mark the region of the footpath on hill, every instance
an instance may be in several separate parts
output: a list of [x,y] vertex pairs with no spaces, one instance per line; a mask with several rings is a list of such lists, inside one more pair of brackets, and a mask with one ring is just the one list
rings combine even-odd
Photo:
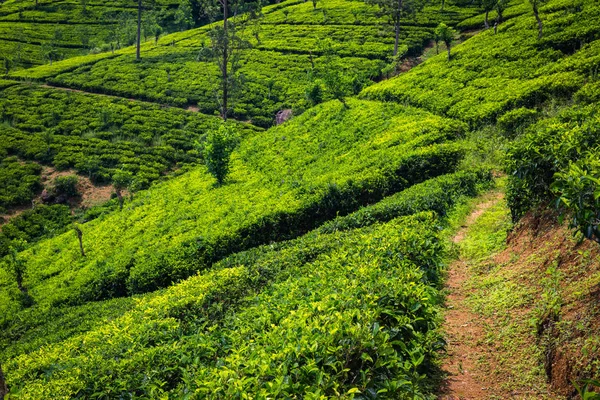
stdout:
[[[447,345],[447,353],[442,368],[446,376],[438,398],[442,400],[485,399],[548,399],[561,398],[549,395],[543,368],[540,364],[535,341],[527,330],[528,305],[518,303],[511,297],[522,294],[512,286],[512,282],[503,280],[494,275],[496,268],[511,268],[511,264],[496,264],[497,255],[506,248],[506,237],[511,224],[502,190],[494,190],[464,206],[461,217],[456,217],[454,233],[449,239],[455,254],[454,259],[449,265],[446,283],[446,304],[444,328]],[[521,304],[523,308],[512,308]]]

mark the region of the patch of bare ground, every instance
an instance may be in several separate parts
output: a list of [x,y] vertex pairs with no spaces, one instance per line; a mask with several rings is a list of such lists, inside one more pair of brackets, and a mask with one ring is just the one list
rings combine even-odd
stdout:
[[[551,391],[559,398],[578,399],[574,383],[580,384],[584,379],[593,379],[600,380],[600,246],[594,242],[575,236],[566,224],[559,223],[557,216],[554,212],[546,210],[528,213],[508,238],[508,248],[496,257],[497,262],[511,263],[515,269],[524,271],[521,284],[538,289],[535,300],[537,311],[532,314],[538,327],[536,340],[543,353],[542,361]],[[557,313],[547,313],[550,294],[559,305]],[[556,283],[552,285],[553,276]]]
[[87,177],[79,175],[73,170],[58,171],[51,167],[43,166],[41,177],[42,184],[45,188],[49,187],[56,178],[60,176],[77,175],[79,180],[77,187],[80,197],[78,198],[70,199],[69,204],[70,208],[89,208],[103,203],[110,200],[112,192],[114,194],[114,187],[111,185],[94,185],[91,180]]
[[[80,197],[69,199],[67,204],[73,212],[77,208],[88,208],[105,203],[111,199],[111,195],[115,192],[113,185],[94,185],[88,177],[77,175],[76,171],[72,170],[58,171],[52,167],[42,166],[41,182],[44,189],[50,188],[55,178],[62,176],[76,175],[79,181],[77,187]],[[12,219],[42,203],[41,196],[37,196],[32,200],[31,205],[12,207],[8,209],[6,214],[0,215],[0,226],[8,222]],[[123,196],[127,195],[126,191],[123,191]]]

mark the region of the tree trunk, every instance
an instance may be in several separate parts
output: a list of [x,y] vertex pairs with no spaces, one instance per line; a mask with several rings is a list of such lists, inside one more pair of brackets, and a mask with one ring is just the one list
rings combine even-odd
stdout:
[[543,26],[542,21],[539,15],[539,10],[538,12],[537,4],[534,4],[533,7],[534,16],[535,16],[538,26],[538,39],[541,39],[543,35]]
[[2,368],[0,364],[0,400],[3,400],[8,393],[8,390]]
[[394,57],[398,55],[399,39],[400,23],[399,21],[395,23],[395,36],[394,49],[393,53]]
[[395,17],[395,34],[394,53],[393,52],[394,57],[396,57],[398,53],[399,41],[399,36],[401,20],[401,16],[403,3],[403,0],[398,0],[397,7],[397,14]]
[[82,257],[85,257],[84,247],[83,246],[82,239],[83,233],[79,227],[74,227],[75,231],[76,231],[79,243],[80,250]]
[[224,121],[227,121],[228,107],[228,44],[229,46],[228,39],[228,13],[227,0],[222,0],[223,8],[224,22],[223,26],[224,32],[223,61],[222,66],[222,83],[223,87],[222,108],[222,117]]
[[440,11],[443,11],[444,9],[445,4],[445,0],[442,0],[441,4],[441,8]]
[[136,60],[140,62],[141,56],[141,31],[142,9],[142,0],[138,0],[138,8],[137,29],[137,41],[136,56]]
[[485,25],[485,29],[489,29],[489,24],[488,20],[489,14],[489,10],[486,10],[485,14],[484,25]]
[[123,209],[124,199],[123,197],[120,189],[115,189],[119,204],[119,210],[121,211]]
[[451,44],[450,42],[446,42],[447,50],[448,61],[452,60],[451,59]]

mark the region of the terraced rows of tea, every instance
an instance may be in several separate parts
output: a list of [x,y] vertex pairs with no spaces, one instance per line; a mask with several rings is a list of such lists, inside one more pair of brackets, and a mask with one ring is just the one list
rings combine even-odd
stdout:
[[[440,359],[445,346],[443,331],[443,282],[452,248],[447,239],[448,219],[466,200],[491,188],[501,171],[510,174],[507,197],[515,218],[538,204],[555,200],[557,186],[564,205],[587,204],[597,198],[593,179],[573,178],[582,168],[588,176],[597,177],[597,116],[600,27],[600,8],[594,0],[548,0],[539,9],[545,27],[542,38],[528,3],[515,0],[506,5],[498,27],[480,31],[485,10],[455,2],[429,5],[402,23],[400,75],[384,80],[394,45],[394,33],[376,6],[355,0],[326,0],[313,3],[291,0],[264,7],[260,28],[241,32],[251,46],[239,54],[245,90],[234,94],[233,118],[223,123],[215,96],[217,65],[204,56],[213,24],[144,41],[139,62],[132,46],[11,72],[0,81],[0,207],[21,213],[6,219],[0,237],[0,362],[12,398],[308,398],[435,398],[442,375]],[[60,175],[56,182],[68,186],[62,173],[114,192],[112,200],[87,210],[65,203],[29,206],[48,196],[44,174]],[[329,68],[360,83],[340,96],[321,76]],[[41,13],[49,19],[57,17],[50,8],[68,10],[47,0],[47,5],[22,9],[23,18]],[[438,32],[448,26],[462,31],[446,44]],[[290,120],[274,125],[275,114],[288,108],[293,112]],[[324,91],[318,102],[308,93],[322,79]],[[17,10],[23,2],[8,0],[2,6]],[[580,222],[587,208],[571,210]],[[91,19],[101,6],[88,3]],[[66,21],[79,18],[65,10]]]

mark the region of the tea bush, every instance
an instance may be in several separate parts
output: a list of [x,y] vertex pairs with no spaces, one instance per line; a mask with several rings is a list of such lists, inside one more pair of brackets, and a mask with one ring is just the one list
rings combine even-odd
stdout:
[[[0,118],[6,122],[0,128],[3,139],[0,148],[11,154],[16,154],[23,159],[38,161],[62,169],[73,168],[97,182],[110,182],[115,171],[122,170],[130,172],[135,175],[134,189],[142,189],[176,166],[201,162],[201,156],[194,147],[194,141],[201,140],[212,126],[219,121],[217,117],[210,117],[177,109],[165,108],[156,105],[106,97],[102,97],[21,84],[6,89],[0,93]],[[242,136],[255,132],[257,128],[244,124],[234,124]]]
[[[344,58],[338,67],[345,73],[367,78],[378,78],[392,52],[393,44],[393,33],[384,18],[378,16],[377,7],[356,1],[340,0],[328,1],[326,8],[313,12],[311,3],[293,0],[265,7],[260,32],[255,35],[248,28],[243,33],[254,48],[243,53],[240,67],[246,82],[245,89],[235,100],[233,115],[238,120],[251,120],[253,124],[264,127],[272,126],[277,111],[289,108],[302,110],[308,107],[303,94],[311,81],[310,74],[313,64],[322,62],[321,42],[327,38],[333,41],[336,54]],[[142,50],[142,61],[138,63],[132,48],[121,49],[115,57],[108,53],[59,62],[49,66],[17,71],[11,76],[23,79],[39,79],[52,84],[91,92],[145,100],[181,107],[196,106],[204,113],[214,115],[218,108],[214,96],[217,68],[210,61],[199,58],[200,49],[209,42],[206,26],[197,29],[165,36],[157,44],[145,43]],[[436,7],[427,8],[414,20],[406,21],[400,37],[411,55],[418,55],[433,37],[433,28],[441,21],[454,25],[463,18],[475,14],[477,9],[466,7],[454,7],[449,5],[443,13]]]
[[32,209],[25,211],[2,226],[0,233],[0,259],[9,253],[9,249],[12,243],[17,241],[31,243],[36,241],[44,237],[49,237],[64,231],[66,226],[73,221],[69,207],[62,205],[39,205]]
[[[16,157],[12,156],[10,157],[4,157],[0,162],[0,210],[9,207],[28,204],[33,198],[37,191],[41,189],[40,176],[41,168],[38,164],[31,162],[22,162]],[[0,147],[0,155],[3,151]]]
[[[136,4],[125,0],[108,0],[101,2],[86,1],[85,12],[83,2],[71,1],[67,2],[51,1],[39,2],[24,0],[4,1],[0,10],[0,54],[11,55],[16,69],[49,63],[44,46],[51,42],[58,59],[67,58],[85,54],[96,48],[102,48],[119,24],[124,25],[123,21],[129,18],[131,27],[135,28],[134,20],[137,16]],[[175,0],[153,0],[152,9],[160,14],[164,31],[174,31],[173,16],[179,1]]]
[[[597,103],[592,105],[568,107],[560,112],[555,117],[542,120],[528,128],[525,134],[513,143],[507,154],[506,171],[511,174],[508,187],[507,198],[514,219],[520,218],[527,210],[541,203],[548,203],[556,199],[550,188],[556,180],[556,174],[560,173],[563,181],[567,176],[572,165],[582,163],[587,167],[592,165],[589,161],[589,157],[597,157],[600,147],[599,116]],[[563,190],[569,190],[565,183],[557,187],[559,196]],[[568,196],[573,197],[574,193]]]

